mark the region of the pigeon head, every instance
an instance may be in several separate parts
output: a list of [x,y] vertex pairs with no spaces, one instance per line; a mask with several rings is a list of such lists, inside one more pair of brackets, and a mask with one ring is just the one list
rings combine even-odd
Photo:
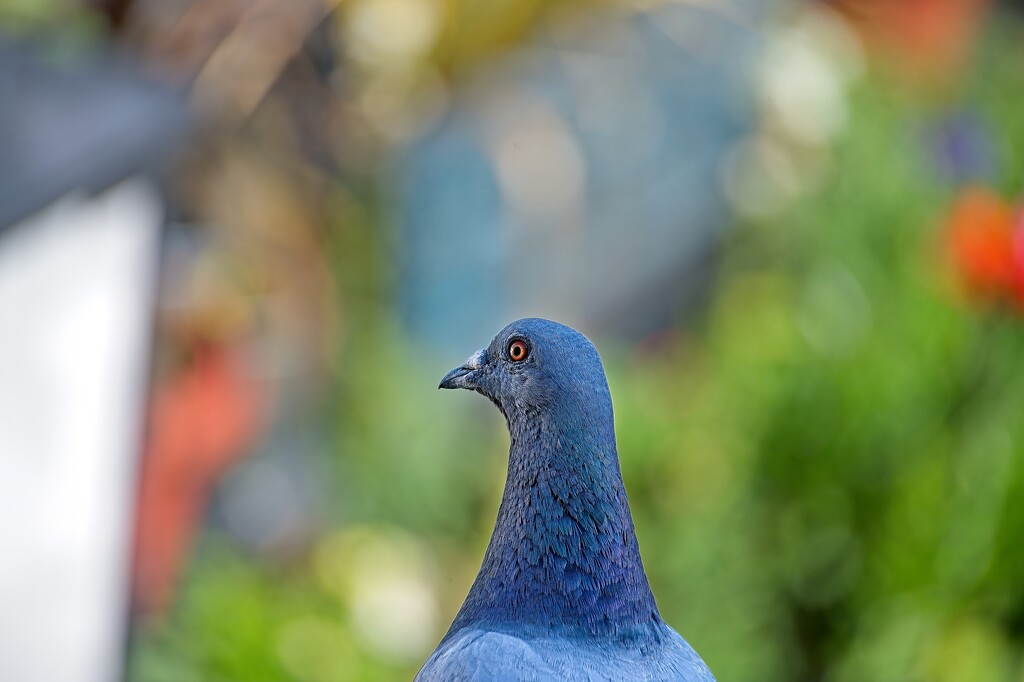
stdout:
[[477,391],[493,401],[512,424],[522,418],[558,418],[593,419],[597,423],[611,423],[611,401],[600,357],[593,345],[583,334],[565,325],[539,318],[524,318],[511,323],[497,334],[487,348],[479,350],[441,379],[439,388],[461,388]]

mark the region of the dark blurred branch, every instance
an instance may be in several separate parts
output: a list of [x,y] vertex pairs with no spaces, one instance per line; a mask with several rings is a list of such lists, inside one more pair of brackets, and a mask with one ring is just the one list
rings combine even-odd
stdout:
[[116,31],[120,29],[124,24],[132,8],[133,0],[88,0],[89,6],[104,15],[108,21],[112,29]]
[[231,122],[239,122],[249,117],[266,95],[286,67],[300,50],[307,38],[334,8],[334,0],[304,0],[296,2],[281,2],[277,0],[265,0],[249,5],[234,26],[215,47],[198,73],[194,85],[194,95],[199,104]]

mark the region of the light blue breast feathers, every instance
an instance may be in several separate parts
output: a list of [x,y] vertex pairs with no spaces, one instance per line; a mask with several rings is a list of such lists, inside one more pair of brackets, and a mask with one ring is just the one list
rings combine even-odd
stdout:
[[528,681],[591,682],[615,681],[660,682],[714,682],[714,677],[698,655],[681,636],[667,626],[663,626],[662,642],[645,651],[638,650],[634,644],[624,645],[609,639],[587,640],[513,634],[503,631],[468,629],[455,633],[431,656],[415,679],[419,682],[524,682]]

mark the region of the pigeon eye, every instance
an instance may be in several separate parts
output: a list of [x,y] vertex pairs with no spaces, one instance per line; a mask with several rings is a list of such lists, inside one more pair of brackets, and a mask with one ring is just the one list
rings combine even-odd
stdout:
[[510,359],[514,362],[520,362],[526,359],[528,352],[528,346],[523,340],[514,340],[509,344],[507,352]]

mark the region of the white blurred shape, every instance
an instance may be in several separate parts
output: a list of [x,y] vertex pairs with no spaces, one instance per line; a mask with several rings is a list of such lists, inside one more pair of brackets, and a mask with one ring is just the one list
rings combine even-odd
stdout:
[[841,132],[846,125],[845,80],[842,73],[818,48],[803,30],[786,28],[770,34],[759,74],[762,97],[771,121],[789,138],[808,145],[824,145]]
[[348,27],[352,55],[364,63],[383,63],[410,60],[427,52],[434,44],[440,26],[439,7],[431,0],[362,0],[352,7]]
[[585,166],[581,151],[574,137],[557,112],[540,99],[523,92],[497,98],[488,109],[492,114],[491,128],[493,132],[490,145],[502,193],[512,209],[528,218],[556,218],[580,214],[583,209],[585,182]]
[[27,682],[107,682],[120,676],[124,641],[131,514],[147,366],[157,242],[162,213],[156,194],[142,180],[132,180],[91,199],[67,198],[0,236],[0,605],[0,679]]
[[349,601],[354,628],[366,644],[382,656],[402,660],[414,660],[424,655],[435,643],[435,627],[438,609],[431,578],[429,555],[414,539],[396,531],[391,533],[373,534],[357,545],[350,561]]
[[834,68],[842,79],[849,81],[861,77],[865,68],[865,57],[861,43],[856,33],[849,23],[840,13],[824,4],[818,3],[804,8],[796,24],[797,29],[810,46]]
[[740,215],[752,219],[765,219],[775,216],[789,205],[799,194],[801,187],[797,169],[788,151],[770,137],[762,135],[754,135],[741,140],[727,154],[721,166],[721,182],[725,195]]

